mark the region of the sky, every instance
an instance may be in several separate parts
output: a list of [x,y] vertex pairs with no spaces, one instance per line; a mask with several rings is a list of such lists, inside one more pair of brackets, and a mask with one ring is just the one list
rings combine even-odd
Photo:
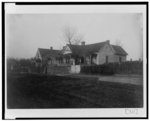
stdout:
[[143,45],[142,19],[142,14],[138,13],[101,13],[69,14],[60,14],[7,14],[6,17],[6,23],[5,21],[6,27],[6,37],[5,41],[7,57],[20,58],[30,58],[35,57],[36,52],[38,48],[45,48],[49,49],[52,45],[54,49],[62,49],[62,47],[66,45],[66,42],[64,41],[63,32],[64,27],[69,26],[74,28],[83,35],[83,40],[88,44],[96,43],[105,41],[110,39],[110,44],[115,44],[119,41],[121,45],[125,50],[128,54],[127,59],[138,60],[143,58]]

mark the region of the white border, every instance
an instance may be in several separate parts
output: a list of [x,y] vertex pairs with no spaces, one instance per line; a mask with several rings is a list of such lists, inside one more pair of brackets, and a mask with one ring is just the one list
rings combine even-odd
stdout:
[[[144,67],[143,65],[144,72],[144,76],[143,74],[144,80],[144,108],[127,108],[129,109],[123,108],[118,108],[110,109],[106,108],[80,109],[7,109],[6,106],[7,100],[5,104],[5,110],[6,110],[5,115],[5,119],[13,119],[17,117],[35,117],[40,118],[49,117],[57,117],[55,118],[64,117],[79,117],[77,118],[84,117],[107,117],[105,118],[114,117],[146,117],[146,67],[146,19],[146,6],[144,5],[79,5],[81,6],[75,5],[43,5],[45,6],[40,5],[32,6],[34,5],[27,6],[21,5],[21,6],[9,3],[5,5],[5,10],[6,14],[33,14],[44,14],[61,13],[59,14],[68,13],[143,13],[143,55]],[[136,111],[136,113],[131,114],[127,113],[130,111]],[[6,91],[7,87],[5,87],[5,94],[8,94],[7,93]],[[6,95],[5,96],[6,100],[8,99]],[[7,82],[5,81],[5,85],[7,85]],[[5,74],[5,80],[7,77]]]
[[15,3],[6,3],[5,8],[6,15],[7,14],[24,14],[22,13],[29,14],[38,14],[42,13],[47,14],[53,14],[72,13],[70,14],[77,13],[109,13],[140,13],[145,11],[145,9],[144,5],[17,5],[16,7]]

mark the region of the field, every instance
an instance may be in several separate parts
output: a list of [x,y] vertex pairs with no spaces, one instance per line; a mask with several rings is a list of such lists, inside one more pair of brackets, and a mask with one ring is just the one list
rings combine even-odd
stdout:
[[50,76],[44,75],[30,74],[8,73],[7,78],[7,105],[9,109],[30,108],[125,108],[142,107],[143,105],[143,86],[141,85],[136,85],[121,83],[117,83],[106,81],[100,81],[96,78],[77,77],[59,76],[54,76],[56,75]]

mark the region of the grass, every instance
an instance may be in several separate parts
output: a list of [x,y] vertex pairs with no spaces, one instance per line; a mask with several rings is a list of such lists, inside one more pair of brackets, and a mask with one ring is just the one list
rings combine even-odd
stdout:
[[60,76],[54,76],[56,75],[51,76],[32,74],[31,74],[8,73],[7,80],[7,104],[8,108],[12,109],[27,108],[25,109],[34,108],[123,108],[127,108],[142,107],[143,105],[143,87],[139,85],[124,84],[108,82],[99,81],[95,78],[70,77]]

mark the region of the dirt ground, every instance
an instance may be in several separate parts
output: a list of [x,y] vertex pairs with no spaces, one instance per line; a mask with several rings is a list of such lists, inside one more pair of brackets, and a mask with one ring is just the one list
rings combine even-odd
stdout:
[[[36,74],[28,74],[12,73],[7,75],[7,105],[9,109],[22,109],[45,108],[43,109],[50,108],[128,108],[143,107],[143,86],[141,85],[136,85],[124,83],[117,83],[106,81],[99,81],[98,78],[93,76],[85,77],[75,77],[61,76],[51,75],[51,76]],[[108,76],[107,78],[105,77],[104,79],[108,79]]]
[[143,76],[141,75],[121,75],[117,74],[119,75],[109,76],[99,76],[99,80],[101,81],[116,82],[121,83],[125,83],[139,85],[143,85]]
[[93,75],[87,74],[89,75],[83,74],[74,74],[72,75],[65,75],[67,76],[74,77],[89,78],[94,78],[99,80],[100,81],[114,82],[121,83],[131,84],[138,85],[143,85],[143,76],[141,75],[135,75],[131,74],[129,75],[125,74],[121,74],[109,75],[110,76],[106,75],[108,76],[102,75]]

